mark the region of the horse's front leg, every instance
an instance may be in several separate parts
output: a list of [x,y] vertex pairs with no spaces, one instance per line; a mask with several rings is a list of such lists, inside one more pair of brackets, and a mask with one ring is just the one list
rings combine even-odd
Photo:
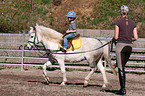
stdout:
[[58,62],[60,66],[61,71],[63,76],[63,80],[60,86],[65,86],[66,81],[67,83],[66,73],[64,61],[63,59],[57,59]]
[[47,76],[47,71],[46,70],[47,66],[50,67],[52,65],[50,61],[47,61],[43,66],[43,76],[45,79],[48,85],[49,83],[49,78]]

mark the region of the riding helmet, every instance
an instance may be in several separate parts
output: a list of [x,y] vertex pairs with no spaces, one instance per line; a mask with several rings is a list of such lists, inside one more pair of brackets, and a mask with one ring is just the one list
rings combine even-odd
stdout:
[[68,15],[64,15],[67,17],[74,18],[76,18],[76,13],[73,11],[71,11],[66,14]]

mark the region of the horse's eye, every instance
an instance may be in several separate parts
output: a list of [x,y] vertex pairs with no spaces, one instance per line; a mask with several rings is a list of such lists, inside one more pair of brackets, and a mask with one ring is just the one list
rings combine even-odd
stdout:
[[32,39],[34,36],[31,36]]

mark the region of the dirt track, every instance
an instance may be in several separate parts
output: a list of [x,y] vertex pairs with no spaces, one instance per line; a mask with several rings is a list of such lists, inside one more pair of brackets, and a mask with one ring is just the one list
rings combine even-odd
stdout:
[[[48,71],[51,83],[48,86],[46,83],[43,77],[42,76],[42,70],[34,70],[36,69],[25,71],[20,71],[20,69],[3,69],[5,70],[0,70],[0,96],[116,96],[111,90],[116,90],[119,88],[118,77],[117,77],[110,73],[107,73],[107,75],[108,79],[112,86],[109,91],[107,88],[106,91],[102,91],[102,83],[103,85],[102,77],[101,73],[95,73],[91,79],[88,87],[84,88],[83,86],[83,82],[85,77],[88,72],[78,71],[71,71],[67,72],[68,82],[66,86],[62,87],[59,86],[62,80],[62,76],[60,72],[60,70],[50,71]],[[126,83],[127,95],[125,96],[145,96],[145,74],[140,74],[142,75],[136,74],[131,74],[127,73],[126,75],[127,79]]]

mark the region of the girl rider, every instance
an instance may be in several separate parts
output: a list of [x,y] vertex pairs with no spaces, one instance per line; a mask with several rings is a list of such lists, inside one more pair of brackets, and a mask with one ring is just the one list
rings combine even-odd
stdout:
[[66,50],[68,47],[68,39],[70,39],[76,36],[77,35],[76,31],[77,33],[75,21],[76,17],[76,13],[72,11],[71,11],[67,13],[68,14],[64,16],[68,17],[69,24],[69,28],[66,32],[64,36],[64,46],[59,48],[61,49],[60,50],[64,52],[66,52]]

